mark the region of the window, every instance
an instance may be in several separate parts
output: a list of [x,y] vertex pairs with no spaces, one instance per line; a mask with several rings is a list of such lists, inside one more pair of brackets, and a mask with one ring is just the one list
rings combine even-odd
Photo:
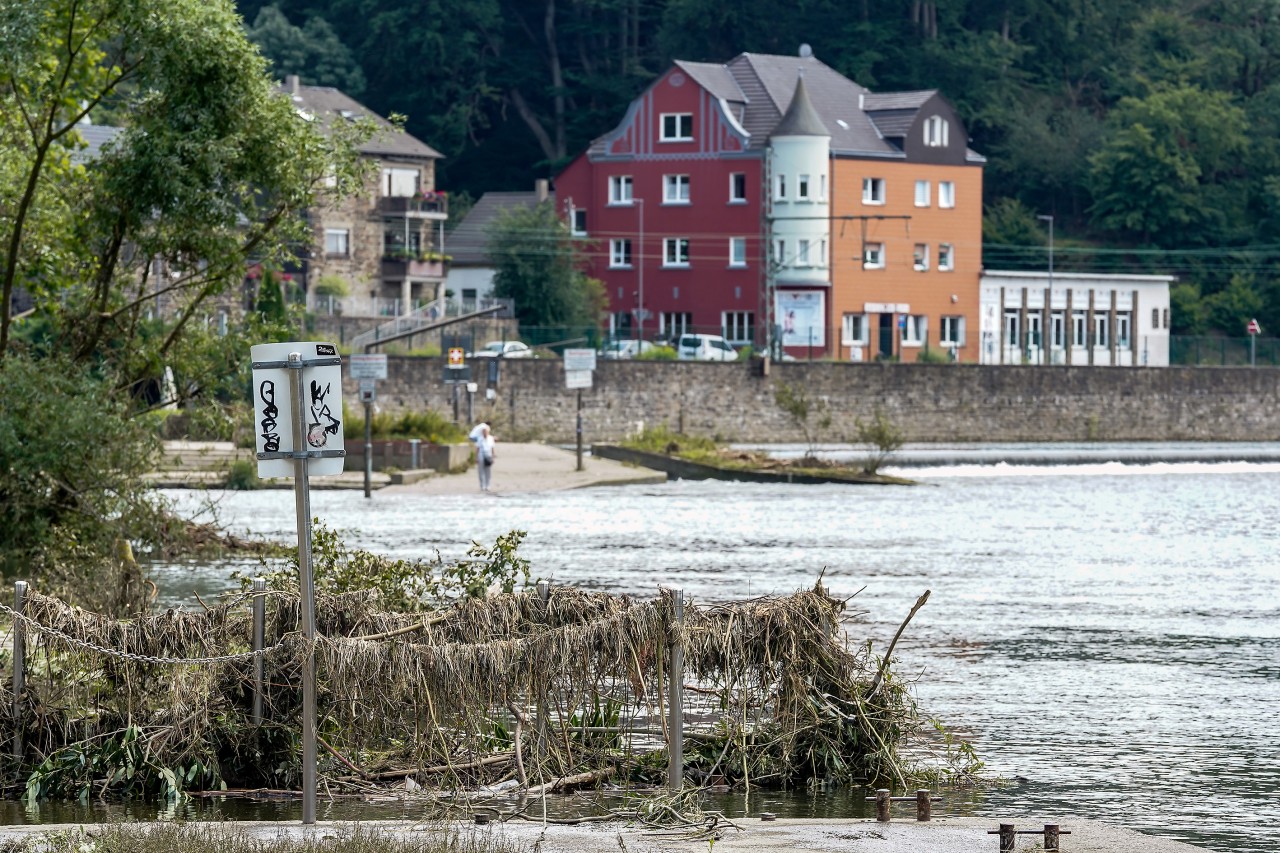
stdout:
[[1170,320],[1169,319],[1169,309],[1165,308],[1163,311],[1163,322],[1162,327],[1167,330],[1169,327]]
[[661,141],[693,141],[693,118],[691,113],[661,114]]
[[609,203],[617,205],[631,205],[633,198],[633,181],[630,175],[624,176],[609,176]]
[[801,200],[809,200],[810,196],[810,176],[807,174],[801,174],[798,176],[797,191],[797,198]]
[[1051,314],[1050,323],[1050,346],[1054,349],[1060,349],[1064,348],[1065,342],[1065,319],[1063,313],[1059,312],[1055,312]]
[[810,258],[810,241],[806,239],[798,239],[796,258],[795,266],[799,267],[807,267],[811,265]]
[[730,186],[729,199],[730,203],[746,203],[746,173],[732,173],[730,176]]
[[965,318],[961,316],[943,316],[941,320],[940,341],[943,347],[963,347],[965,343]]
[[785,200],[787,196],[786,178],[785,174],[779,173],[775,179],[775,198],[779,200]]
[[420,188],[420,174],[419,169],[387,167],[382,169],[382,179],[381,188],[383,197],[413,197]]
[[923,315],[904,315],[905,322],[902,328],[902,345],[907,346],[920,346],[925,342],[927,334],[927,317]]
[[728,341],[739,344],[754,342],[754,312],[746,311],[727,311],[722,313],[722,334]]
[[1108,315],[1103,314],[1095,314],[1094,319],[1094,331],[1093,347],[1104,348],[1109,347],[1109,334],[1110,328]]
[[880,243],[868,243],[864,245],[863,269],[879,269],[885,266],[884,244]]
[[819,176],[819,200],[826,200],[827,196],[827,175],[824,173]]
[[924,144],[929,147],[944,147],[948,146],[949,126],[948,121],[937,115],[927,118],[924,124]]
[[917,180],[915,183],[915,207],[929,207],[931,202],[931,183],[927,180]]
[[688,175],[664,175],[664,204],[688,204],[690,200],[690,180]]
[[572,234],[576,236],[583,236],[587,235],[587,210],[575,208],[572,211]]
[[686,333],[692,326],[692,314],[688,312],[661,312],[659,316],[659,332],[669,338],[674,339]]
[[325,251],[327,256],[334,257],[349,257],[349,229],[325,229]]
[[842,318],[842,344],[847,345],[864,345],[868,343],[869,328],[867,314],[844,314]]
[[1072,345],[1076,348],[1084,348],[1087,344],[1087,314],[1083,311],[1074,311],[1072,318]]
[[819,251],[817,261],[817,265],[824,268],[827,266],[827,244],[826,239],[819,241]]
[[630,268],[632,263],[631,246],[631,239],[610,239],[610,255],[609,266],[612,268]]
[[786,247],[786,242],[782,239],[776,239],[774,245],[774,262],[777,267],[787,266]]
[[1127,313],[1118,313],[1116,319],[1116,344],[1119,349],[1126,349],[1130,347],[1131,314]]
[[955,208],[955,184],[951,181],[939,181],[938,203],[940,208]]
[[729,267],[746,267],[746,237],[733,237],[729,239]]
[[913,268],[917,271],[927,271],[929,268],[929,245],[921,242],[914,245],[913,254]]
[[954,271],[954,256],[953,245],[948,243],[939,244],[938,253],[938,269],[941,271]]
[[664,246],[663,267],[689,267],[689,240],[682,238],[667,238],[663,242]]
[[863,178],[863,204],[885,204],[885,181],[881,178]]
[[1152,329],[1160,329],[1160,309],[1156,308],[1152,308]]

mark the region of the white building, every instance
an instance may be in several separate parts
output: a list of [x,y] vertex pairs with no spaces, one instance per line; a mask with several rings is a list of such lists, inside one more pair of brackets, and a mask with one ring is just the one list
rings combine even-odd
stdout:
[[986,364],[1013,364],[1095,366],[1169,366],[1169,289],[1174,276],[996,271],[985,271],[980,278],[980,362]]

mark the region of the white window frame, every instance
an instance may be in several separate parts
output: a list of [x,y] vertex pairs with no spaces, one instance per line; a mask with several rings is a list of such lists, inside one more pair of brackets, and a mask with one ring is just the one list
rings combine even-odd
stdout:
[[[693,113],[661,113],[660,118],[660,142],[688,142],[693,141]],[[688,135],[681,135],[681,126],[687,121]],[[673,119],[672,129],[673,133],[668,133],[668,119]]]
[[1095,349],[1108,349],[1110,344],[1110,329],[1109,314],[1097,312],[1094,315],[1093,341],[1092,342]]
[[[862,345],[869,345],[869,318],[867,314],[859,313],[847,313],[842,316],[841,329],[841,343],[847,346]],[[858,332],[857,336],[853,335],[856,330]]]
[[[345,258],[350,257],[350,229],[344,228],[326,228],[324,233],[325,245],[325,253],[326,257]],[[331,238],[335,241],[331,244]]]
[[609,269],[628,269],[632,267],[631,240],[624,238],[616,238],[609,241],[610,248]]
[[609,206],[629,206],[633,204],[634,181],[632,175],[611,175],[609,179]]
[[1088,346],[1087,331],[1087,312],[1082,310],[1073,310],[1072,315],[1072,345],[1073,349],[1084,349]]
[[663,239],[663,268],[686,268],[690,267],[689,256],[689,238],[675,237]]
[[938,250],[938,255],[937,270],[945,272],[955,271],[955,257],[953,244],[947,243],[940,243]]
[[886,192],[885,179],[881,178],[867,177],[863,177],[863,191],[862,200],[864,204],[873,205],[884,205],[886,202]]
[[954,181],[939,181],[938,192],[938,206],[942,209],[953,209],[955,206],[955,185]]
[[731,343],[740,345],[753,343],[754,327],[754,311],[723,311],[721,327],[725,339]]
[[801,238],[797,242],[797,248],[795,264],[796,267],[808,267],[812,266],[810,255],[810,240]]
[[965,317],[961,315],[942,315],[940,326],[940,345],[949,348],[961,348],[965,346],[966,328]]
[[821,202],[827,200],[828,185],[827,184],[827,173],[823,173],[819,175],[819,193],[818,198]]
[[1132,325],[1131,313],[1127,312],[1118,312],[1116,316],[1116,322],[1115,337],[1118,350],[1127,350],[1131,347],[1132,339],[1131,335]]
[[685,205],[690,204],[690,176],[686,174],[667,174],[663,176],[664,193],[663,198],[663,204],[672,205]]
[[925,120],[923,127],[923,142],[928,147],[947,147],[949,140],[949,122],[940,116],[932,115]]
[[775,199],[781,201],[787,201],[786,184],[786,174],[780,173],[775,176]]
[[1049,331],[1048,335],[1049,345],[1052,350],[1062,350],[1066,341],[1066,319],[1062,311],[1051,311],[1050,316]]
[[778,238],[774,240],[774,254],[775,262],[779,268],[786,266],[786,239]]
[[799,174],[797,181],[797,199],[801,201],[810,201],[810,175],[806,174]]
[[928,208],[931,204],[931,182],[927,180],[915,180],[915,197],[914,201],[915,207],[922,208]]
[[571,209],[571,232],[573,236],[587,236],[588,232],[587,227],[587,210],[584,208],[575,208]]
[[863,248],[863,269],[882,269],[886,267],[885,250],[884,243],[866,243]]
[[912,315],[908,313],[905,317],[906,322],[901,329],[901,346],[906,347],[921,347],[927,342],[927,316],[920,314]]
[[1010,348],[1016,351],[1021,349],[1023,345],[1021,315],[1019,311],[1006,309],[1004,313],[1004,344],[1006,348]]
[[816,266],[822,268],[826,268],[828,265],[827,252],[827,243],[826,239],[819,240],[818,256]]
[[691,312],[660,312],[659,317],[659,332],[673,340],[688,333],[693,326]]
[[[746,172],[736,172],[730,174],[729,191],[729,204],[745,204],[747,200],[746,195]],[[741,182],[741,195],[738,194],[738,185],[739,179]]]
[[381,192],[383,197],[412,197],[418,193],[421,188],[421,170],[413,167],[395,166],[384,166],[382,170]]
[[928,271],[930,267],[929,250],[929,244],[925,243],[918,243],[914,245],[913,254],[913,269],[916,271]]
[[731,268],[743,268],[747,266],[746,249],[746,237],[731,237],[729,240],[729,262],[728,266]]

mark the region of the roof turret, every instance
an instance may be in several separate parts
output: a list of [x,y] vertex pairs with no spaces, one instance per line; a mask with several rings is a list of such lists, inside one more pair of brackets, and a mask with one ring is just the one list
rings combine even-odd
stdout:
[[795,90],[787,110],[769,137],[790,136],[815,136],[830,137],[830,133],[812,103],[805,88],[803,75],[797,79]]

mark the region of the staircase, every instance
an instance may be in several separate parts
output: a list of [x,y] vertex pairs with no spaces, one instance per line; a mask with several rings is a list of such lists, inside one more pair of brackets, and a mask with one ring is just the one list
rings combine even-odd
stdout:
[[401,316],[353,337],[350,344],[352,352],[363,352],[368,345],[384,338],[399,336],[429,327],[445,317],[447,309],[446,299],[441,297],[416,309],[408,315]]

